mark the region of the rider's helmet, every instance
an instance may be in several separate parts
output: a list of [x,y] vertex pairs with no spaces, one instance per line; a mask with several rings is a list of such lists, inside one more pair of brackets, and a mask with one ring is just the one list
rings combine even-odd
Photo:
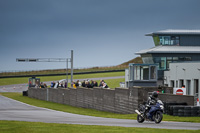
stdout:
[[152,94],[153,99],[154,98],[157,98],[158,96],[158,92],[156,91],[155,90]]

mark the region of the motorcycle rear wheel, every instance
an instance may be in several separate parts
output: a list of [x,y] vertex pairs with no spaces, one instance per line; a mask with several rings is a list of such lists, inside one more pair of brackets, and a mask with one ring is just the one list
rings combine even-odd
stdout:
[[140,115],[137,115],[137,119],[138,123],[143,123],[145,119]]
[[158,124],[162,121],[163,117],[162,113],[159,111],[155,113],[154,116],[154,120],[156,124]]

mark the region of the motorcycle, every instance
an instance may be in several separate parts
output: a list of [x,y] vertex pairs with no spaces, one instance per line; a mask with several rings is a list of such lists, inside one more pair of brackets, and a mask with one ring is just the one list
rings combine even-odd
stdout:
[[[145,120],[148,121],[153,121],[157,124],[158,124],[162,121],[164,108],[164,105],[161,100],[158,100],[156,104],[157,105],[152,105],[154,106],[146,104],[144,105],[142,104],[140,105],[138,110],[136,110],[134,111],[138,114],[137,116],[137,120],[139,123],[143,123]],[[148,118],[150,109],[152,108],[150,107],[154,107],[154,109],[152,113],[152,118],[150,119]]]

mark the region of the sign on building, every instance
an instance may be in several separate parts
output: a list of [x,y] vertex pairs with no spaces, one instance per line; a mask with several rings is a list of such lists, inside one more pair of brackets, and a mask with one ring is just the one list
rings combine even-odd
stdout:
[[186,95],[186,88],[173,88],[173,94],[178,95]]

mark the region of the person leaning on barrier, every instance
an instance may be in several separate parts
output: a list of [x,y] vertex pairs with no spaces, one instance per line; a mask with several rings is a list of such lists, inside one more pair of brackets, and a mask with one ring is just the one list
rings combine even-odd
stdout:
[[92,79],[90,84],[91,88],[95,87],[94,86],[94,81]]
[[76,84],[77,83],[73,82],[73,88],[76,88]]
[[40,88],[45,88],[43,82],[40,83]]
[[45,82],[44,84],[44,88],[47,88],[47,84]]
[[89,88],[93,88],[92,87],[89,81],[86,81],[86,86],[85,87]]
[[57,88],[60,87],[59,81],[57,81]]
[[102,88],[109,88],[107,84],[104,82],[101,83],[103,84]]
[[53,88],[55,86],[55,82],[53,82],[55,81],[51,82],[51,87]]
[[80,86],[79,85],[79,80],[77,80],[75,84],[76,87]]
[[85,80],[83,80],[82,85],[82,87],[86,87]]
[[98,87],[98,84],[95,80],[94,83],[93,87]]
[[103,84],[104,80],[100,80],[99,87],[103,87]]

